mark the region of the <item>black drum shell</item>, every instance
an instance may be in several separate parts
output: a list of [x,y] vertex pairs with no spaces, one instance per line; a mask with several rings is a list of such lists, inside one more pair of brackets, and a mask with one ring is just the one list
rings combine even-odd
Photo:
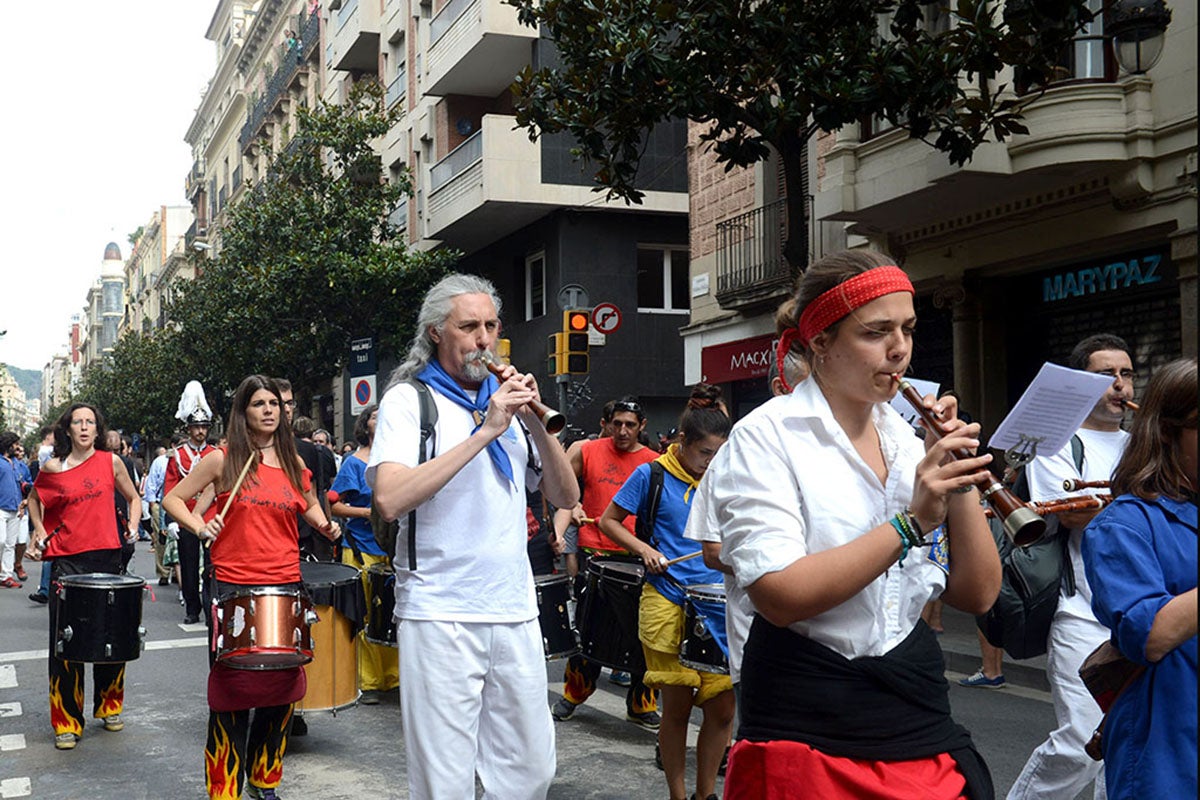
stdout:
[[596,558],[588,563],[585,587],[579,600],[576,621],[581,652],[590,660],[613,669],[637,672],[645,672],[644,654],[638,634],[638,611],[644,578],[644,566],[639,563]]
[[367,567],[367,602],[365,618],[365,638],[372,643],[393,647],[397,647],[396,628],[394,618],[395,594],[395,573],[385,565],[376,563]]
[[687,591],[684,605],[685,617],[679,660],[682,665],[698,671],[720,674],[729,674],[728,659],[706,627],[703,615],[694,603],[694,598],[709,602],[726,602],[722,586],[719,597],[711,593],[697,594]]
[[570,598],[569,584],[571,579],[566,574],[535,576],[535,592],[546,660],[551,660],[568,657],[575,654],[580,650],[575,631],[570,622],[568,605]]
[[60,576],[54,589],[58,595],[55,607],[55,656],[64,660],[91,663],[121,663],[139,659],[143,647],[142,608],[145,580],[135,576],[99,573]]

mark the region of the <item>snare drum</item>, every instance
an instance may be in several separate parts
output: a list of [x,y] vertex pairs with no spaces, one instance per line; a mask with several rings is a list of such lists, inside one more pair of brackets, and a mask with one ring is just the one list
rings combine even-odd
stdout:
[[700,584],[685,587],[685,620],[679,658],[680,664],[698,671],[723,674],[729,674],[728,658],[709,630],[709,624],[724,626],[725,620],[726,594],[724,584]]
[[535,591],[546,660],[568,657],[579,652],[575,631],[571,626],[568,609],[570,579],[568,575],[535,575]]
[[250,670],[272,670],[293,668],[309,663],[313,658],[313,643],[309,626],[316,620],[309,601],[298,588],[260,586],[241,589],[218,598],[215,604],[215,630],[216,660],[232,668]]
[[55,655],[63,660],[96,663],[119,663],[136,660],[144,647],[145,629],[141,626],[144,579],[134,576],[99,573],[60,576],[54,587],[57,597],[55,608]]
[[354,704],[358,698],[357,655],[354,638],[363,620],[364,599],[358,570],[350,565],[330,562],[301,562],[301,571],[305,589],[311,597],[318,619],[311,627],[313,643],[313,659],[306,669],[307,693],[295,706],[298,711],[334,711]]
[[585,587],[579,600],[577,622],[580,645],[583,655],[595,662],[614,669],[638,672],[645,671],[644,653],[638,635],[638,609],[644,576],[643,564],[606,559],[593,559],[588,562]]
[[395,573],[390,567],[380,562],[367,567],[366,583],[367,599],[365,622],[365,638],[372,643],[393,647],[397,647],[396,631],[394,619],[395,591]]

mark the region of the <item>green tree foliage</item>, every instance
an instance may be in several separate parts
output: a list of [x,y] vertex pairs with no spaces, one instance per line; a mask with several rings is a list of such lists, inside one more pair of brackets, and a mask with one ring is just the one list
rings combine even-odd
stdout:
[[408,174],[392,185],[382,181],[380,159],[370,145],[393,125],[396,115],[384,112],[380,86],[370,82],[358,84],[347,103],[299,111],[296,136],[274,159],[269,175],[231,209],[218,254],[192,283],[181,283],[168,316],[178,324],[181,357],[218,401],[247,374],[260,373],[288,377],[303,396],[341,369],[352,339],[372,334],[383,352],[401,352],[410,341],[420,300],[427,288],[448,270],[457,255],[448,251],[420,252],[408,251],[387,218],[400,200],[412,192]]
[[951,29],[936,34],[926,29],[924,15],[938,0],[509,0],[526,24],[537,25],[558,47],[557,61],[539,69],[525,68],[514,83],[518,124],[530,128],[530,137],[567,130],[578,140],[577,152],[595,167],[595,181],[614,195],[637,203],[643,194],[633,186],[648,131],[662,120],[685,118],[705,125],[701,137],[727,169],[749,166],[777,151],[784,165],[791,233],[784,255],[795,268],[805,264],[803,191],[799,179],[805,165],[805,143],[819,130],[834,131],[877,114],[947,154],[953,163],[962,165],[988,136],[998,140],[1023,131],[1021,108],[1034,96],[1014,94],[1011,75],[1018,71],[1026,85],[1045,85],[1069,38],[1092,16],[1082,0],[958,0]]
[[[165,440],[180,426],[174,417],[179,397],[188,378],[185,364],[180,355],[178,344],[178,334],[171,330],[162,330],[149,335],[129,331],[116,343],[110,358],[91,365],[84,373],[71,402],[88,402],[99,408],[109,429],[118,429],[128,434],[138,432],[145,438],[155,441]],[[46,424],[52,424],[65,408],[54,409]]]

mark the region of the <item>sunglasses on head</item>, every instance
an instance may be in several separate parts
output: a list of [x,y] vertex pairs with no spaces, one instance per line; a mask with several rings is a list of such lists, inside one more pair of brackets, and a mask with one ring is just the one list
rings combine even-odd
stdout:
[[641,407],[638,403],[630,401],[616,401],[613,406],[614,413],[621,411],[634,413],[640,417],[644,414]]

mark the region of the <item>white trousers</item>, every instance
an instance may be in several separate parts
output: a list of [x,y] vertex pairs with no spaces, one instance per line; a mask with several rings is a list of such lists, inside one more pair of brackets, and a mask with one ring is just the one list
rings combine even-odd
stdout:
[[1078,670],[1087,656],[1097,647],[1110,638],[1110,631],[1095,619],[1065,612],[1061,606],[1053,620],[1048,641],[1046,669],[1058,726],[1032,754],[1008,794],[1008,800],[1057,800],[1074,797],[1090,782],[1095,780],[1094,800],[1106,800],[1107,796],[1102,762],[1093,761],[1083,749],[1103,715],[1078,674]]
[[25,519],[17,517],[17,511],[0,510],[0,582],[6,578],[14,578],[15,549],[20,540],[21,529],[26,523]]
[[406,746],[410,800],[475,800],[475,774],[483,785],[485,800],[544,800],[556,771],[555,730],[549,709],[546,670],[538,619],[520,623],[467,623],[400,619],[397,626],[403,730]]

